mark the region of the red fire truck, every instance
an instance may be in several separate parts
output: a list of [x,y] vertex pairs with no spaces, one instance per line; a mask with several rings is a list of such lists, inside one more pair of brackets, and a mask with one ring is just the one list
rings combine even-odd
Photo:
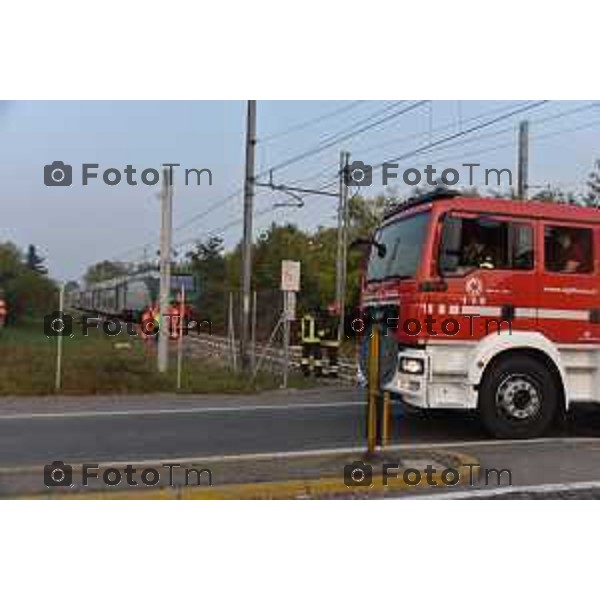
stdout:
[[476,409],[487,431],[500,438],[537,437],[575,402],[600,402],[600,211],[592,208],[553,203],[465,197],[444,191],[410,201],[389,212],[372,239],[369,262],[362,285],[361,309],[383,325],[381,367],[382,387],[412,406],[428,409]]

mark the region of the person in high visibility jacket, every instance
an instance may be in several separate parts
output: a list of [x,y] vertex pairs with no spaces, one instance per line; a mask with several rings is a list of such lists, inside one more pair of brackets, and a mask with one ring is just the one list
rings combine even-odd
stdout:
[[3,328],[5,326],[7,317],[8,311],[7,305],[5,300],[0,294],[0,328]]
[[301,369],[304,375],[307,376],[314,372],[316,376],[320,376],[322,371],[322,357],[320,343],[316,328],[317,324],[316,320],[313,314],[307,313],[302,318],[300,322],[300,338],[302,350],[301,365]]
[[143,340],[147,341],[154,337],[155,329],[155,324],[153,310],[153,306],[148,306],[142,313],[140,327],[140,333]]
[[180,308],[178,302],[172,302],[168,309],[167,314],[167,322],[170,340],[176,340],[179,338],[181,325],[180,318]]

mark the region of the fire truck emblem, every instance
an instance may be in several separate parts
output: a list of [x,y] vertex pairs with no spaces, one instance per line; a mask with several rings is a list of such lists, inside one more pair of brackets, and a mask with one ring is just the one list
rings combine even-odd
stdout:
[[466,291],[469,296],[474,297],[479,297],[483,292],[483,284],[480,278],[476,277],[471,277],[466,281],[465,286]]

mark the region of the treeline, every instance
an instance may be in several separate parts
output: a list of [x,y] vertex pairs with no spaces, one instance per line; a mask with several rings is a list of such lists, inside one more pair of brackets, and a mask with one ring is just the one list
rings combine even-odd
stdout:
[[[337,227],[320,227],[312,231],[306,231],[293,224],[279,225],[273,222],[253,244],[252,261],[252,284],[257,296],[257,319],[259,338],[264,336],[277,320],[281,311],[282,297],[280,290],[281,260],[296,260],[301,262],[301,290],[298,296],[298,311],[324,309],[335,300],[337,252]],[[186,256],[187,266],[197,277],[201,287],[198,310],[212,320],[217,330],[224,328],[229,300],[229,294],[233,292],[234,315],[238,314],[241,267],[241,246],[225,252],[222,238],[214,236],[206,240],[198,242],[195,248]],[[354,196],[349,203],[348,241],[370,235],[379,221],[386,206],[395,199],[388,196],[369,198]],[[348,256],[346,299],[347,305],[355,305],[358,301],[361,252],[349,251]]]
[[2,242],[0,246],[0,293],[6,300],[9,310],[8,317],[9,323],[24,319],[44,315],[56,309],[58,292],[56,284],[48,277],[43,257],[39,256],[34,245],[29,245],[26,251],[22,252],[13,242]]

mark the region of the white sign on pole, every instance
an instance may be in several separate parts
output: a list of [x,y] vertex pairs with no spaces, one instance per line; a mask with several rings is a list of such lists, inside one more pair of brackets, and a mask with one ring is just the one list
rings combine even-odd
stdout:
[[301,263],[299,261],[283,260],[281,264],[281,291],[297,292],[300,291],[300,267]]

